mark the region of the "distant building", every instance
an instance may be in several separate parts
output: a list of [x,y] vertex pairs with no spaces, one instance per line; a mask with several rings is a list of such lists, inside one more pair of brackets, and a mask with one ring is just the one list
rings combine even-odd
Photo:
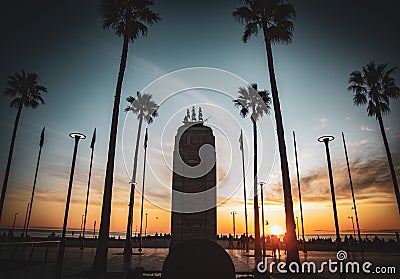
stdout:
[[[204,124],[201,108],[199,110],[198,119],[196,116],[195,108],[193,107],[191,116],[188,110],[183,122],[183,126],[179,127],[175,140],[173,163],[172,200],[171,233],[171,240],[170,249],[176,245],[187,240],[196,239],[200,239],[217,240],[217,235],[216,188],[216,170],[215,139],[212,129]],[[199,157],[201,152],[202,160]]]

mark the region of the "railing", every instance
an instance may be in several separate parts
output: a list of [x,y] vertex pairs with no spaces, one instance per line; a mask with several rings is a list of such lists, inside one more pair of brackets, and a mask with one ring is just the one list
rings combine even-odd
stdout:
[[[0,261],[1,263],[0,278],[26,278],[33,277],[31,275],[36,278],[46,278],[46,269],[49,263],[49,251],[54,256],[58,248],[59,241],[41,241],[19,242],[11,242],[7,241],[0,243]],[[35,268],[36,266],[34,274],[31,274],[31,268],[34,264]]]

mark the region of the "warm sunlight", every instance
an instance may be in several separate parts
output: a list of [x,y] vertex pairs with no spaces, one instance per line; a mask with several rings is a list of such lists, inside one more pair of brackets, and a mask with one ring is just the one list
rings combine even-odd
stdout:
[[278,225],[275,225],[270,228],[270,233],[274,235],[281,235],[285,232],[284,231],[282,227]]

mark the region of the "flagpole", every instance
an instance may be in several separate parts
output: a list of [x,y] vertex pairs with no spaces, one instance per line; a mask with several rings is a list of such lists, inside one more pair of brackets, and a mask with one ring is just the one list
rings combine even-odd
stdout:
[[140,232],[139,243],[139,247],[138,251],[142,252],[142,236],[143,218],[144,202],[144,198],[145,180],[146,165],[147,149],[148,133],[146,128],[145,140],[144,147],[144,160],[142,185],[141,202],[141,207],[140,226]]
[[294,146],[295,152],[296,169],[297,177],[298,189],[300,208],[301,221],[302,229],[303,247],[303,252],[306,253],[307,253],[305,242],[304,226],[303,217],[303,211],[302,204],[301,193],[300,180],[298,163],[297,148],[295,133],[295,131],[293,131]]
[[33,187],[31,197],[28,214],[25,232],[25,237],[27,237],[29,228],[30,219],[31,215],[32,207],[34,196],[37,178],[37,177],[39,166],[41,155],[42,148],[44,143],[44,137],[45,127],[43,127],[40,138],[39,147],[40,145],[38,156],[35,173]]
[[354,192],[352,180],[349,163],[347,149],[344,134],[342,131],[342,136],[344,147],[345,154],[347,165],[348,173],[350,184],[352,196],[353,204],[353,208],[355,213],[356,221],[357,228],[358,232],[359,243],[361,244],[362,242],[359,224],[358,215],[356,205]]
[[84,217],[83,228],[82,232],[81,245],[80,249],[83,250],[84,250],[85,229],[86,225],[87,215],[88,202],[90,185],[91,181],[92,167],[93,161],[94,149],[96,138],[96,129],[95,127],[93,134],[90,147],[91,149],[91,157],[90,162],[88,179],[87,188],[86,199]]
[[243,181],[244,195],[245,213],[245,225],[246,237],[245,242],[246,248],[246,252],[249,252],[248,230],[247,209],[247,196],[246,191],[245,172],[244,154],[243,141],[243,136],[242,131],[241,129],[241,134],[239,139],[240,147],[242,155],[242,167]]

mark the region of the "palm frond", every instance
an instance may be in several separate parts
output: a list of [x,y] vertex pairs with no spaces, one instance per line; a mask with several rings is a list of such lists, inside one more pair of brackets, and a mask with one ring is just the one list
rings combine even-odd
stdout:
[[47,92],[47,88],[37,83],[39,78],[37,74],[32,72],[26,72],[22,69],[21,73],[17,73],[13,75],[9,75],[7,82],[8,87],[3,91],[3,94],[9,97],[14,98],[10,103],[10,107],[15,108],[19,108],[20,106],[24,106],[28,108],[37,108],[40,104],[44,104],[45,102],[41,94]]
[[387,64],[376,64],[373,60],[369,63],[362,67],[361,71],[355,71],[350,74],[348,90],[354,93],[353,99],[354,105],[367,105],[367,112],[369,117],[373,116],[377,117],[380,115],[386,115],[390,113],[390,99],[396,99],[400,97],[400,90],[395,82],[394,75],[396,68],[387,69]]
[[100,13],[102,17],[103,28],[107,29],[112,28],[118,36],[123,36],[127,38],[132,42],[141,36],[146,36],[148,32],[148,26],[153,24],[160,20],[159,14],[152,11],[151,8],[155,1],[147,0],[102,0],[100,7]]

